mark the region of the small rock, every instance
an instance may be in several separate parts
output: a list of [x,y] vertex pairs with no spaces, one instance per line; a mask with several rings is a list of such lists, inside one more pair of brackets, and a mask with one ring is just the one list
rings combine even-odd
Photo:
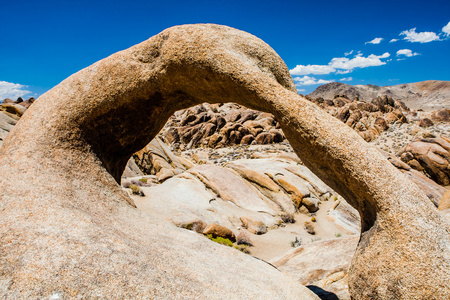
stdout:
[[307,198],[303,198],[302,203],[308,210],[311,213],[315,212],[319,209],[319,205],[320,201],[319,199],[310,197],[305,197]]
[[225,227],[215,223],[211,223],[203,230],[203,234],[205,235],[209,235],[210,233],[215,239],[215,237],[219,237],[226,238],[234,242],[236,241],[236,237],[234,233],[229,229]]
[[315,235],[316,232],[315,231],[314,226],[312,222],[306,221],[304,224],[304,228],[309,234],[314,235]]

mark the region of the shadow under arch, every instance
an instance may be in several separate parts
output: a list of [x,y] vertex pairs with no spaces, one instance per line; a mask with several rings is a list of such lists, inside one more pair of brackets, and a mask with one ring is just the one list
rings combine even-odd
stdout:
[[[20,143],[33,140],[28,149],[36,145],[50,149],[55,158],[55,168],[71,164],[82,173],[86,167],[91,168],[89,177],[105,168],[118,183],[129,158],[153,139],[174,112],[203,102],[214,103],[234,102],[256,110],[272,113],[280,123],[282,129],[297,154],[307,167],[348,201],[361,215],[361,239],[350,270],[350,291],[352,295],[386,297],[394,297],[405,285],[413,295],[426,290],[448,286],[448,282],[442,284],[439,278],[449,278],[450,271],[434,275],[429,274],[429,270],[447,263],[449,250],[443,242],[431,250],[426,244],[449,240],[449,230],[436,230],[430,235],[428,229],[416,225],[418,219],[427,220],[432,228],[446,226],[424,194],[394,167],[374,148],[365,143],[357,133],[298,94],[288,69],[280,57],[263,41],[247,33],[223,26],[207,24],[197,24],[170,28],[142,43],[112,55],[73,75],[39,98],[27,112],[5,141],[0,156],[14,149],[28,153]],[[433,278],[433,282],[424,279],[422,284],[405,277],[422,272]],[[417,266],[415,262],[425,258],[430,261],[427,267]],[[420,240],[420,248],[409,240]],[[398,279],[402,279],[402,287],[398,286]],[[35,128],[31,134],[26,128]],[[384,250],[386,244],[394,246]]]

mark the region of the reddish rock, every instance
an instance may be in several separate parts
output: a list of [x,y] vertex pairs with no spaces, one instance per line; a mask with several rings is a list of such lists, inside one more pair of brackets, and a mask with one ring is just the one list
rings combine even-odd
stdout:
[[225,227],[215,223],[211,223],[203,230],[203,234],[207,235],[211,234],[213,238],[218,237],[226,238],[234,242],[236,241],[236,237],[234,233],[229,229]]

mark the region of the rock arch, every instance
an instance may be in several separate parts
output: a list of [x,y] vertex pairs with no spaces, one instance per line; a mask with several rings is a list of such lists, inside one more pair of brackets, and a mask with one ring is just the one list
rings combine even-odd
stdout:
[[[200,24],[172,27],[144,42],[110,56],[71,76],[39,98],[11,132],[0,150],[0,227],[2,238],[0,242],[0,271],[4,288],[0,293],[10,296],[44,296],[57,293],[92,297],[97,294],[120,297],[152,296],[211,297],[227,294],[233,298],[252,295],[292,299],[314,297],[286,277],[243,255],[232,253],[175,229],[162,228],[159,222],[141,214],[126,203],[128,199],[117,184],[128,158],[152,139],[175,111],[204,102],[234,102],[275,115],[297,154],[312,171],[343,196],[359,211],[362,221],[362,234],[350,271],[350,293],[354,299],[450,298],[450,228],[423,193],[353,131],[297,94],[289,71],[279,56],[263,41],[247,33],[223,26]],[[220,256],[233,257],[237,266],[245,268],[238,281],[224,269],[229,261]]]

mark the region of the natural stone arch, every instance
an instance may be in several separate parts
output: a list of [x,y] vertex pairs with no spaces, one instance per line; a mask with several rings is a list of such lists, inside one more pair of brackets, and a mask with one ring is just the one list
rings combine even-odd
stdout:
[[[123,203],[129,199],[114,181],[118,181],[129,157],[152,139],[175,111],[204,102],[236,102],[250,108],[274,114],[295,151],[305,164],[326,183],[342,195],[361,214],[362,234],[349,275],[350,293],[354,299],[450,298],[450,236],[448,224],[444,222],[426,196],[397,170],[374,148],[365,143],[355,132],[296,93],[294,83],[283,61],[267,44],[250,34],[227,27],[215,25],[186,25],[168,29],[144,42],[106,58],[73,75],[39,98],[11,132],[0,150],[0,227],[2,235],[0,273],[10,285],[6,295],[45,295],[59,289],[64,292],[90,296],[95,295],[89,289],[120,296],[147,295],[161,297],[175,293],[189,272],[167,263],[167,259],[159,261],[144,249],[158,238],[170,234],[166,247],[177,252],[177,243],[187,234],[160,229],[154,221]],[[197,264],[202,264],[201,279],[184,291],[186,297],[207,293],[213,297],[218,285],[234,296],[264,293],[289,298],[306,292],[284,277],[248,258],[233,254],[240,264],[250,269],[249,274],[260,274],[261,270],[271,276],[263,285],[239,293],[226,282],[218,282],[216,286],[204,278],[207,267],[215,265],[196,257]],[[116,250],[117,262],[101,251],[103,242]],[[148,279],[137,278],[136,270],[128,267],[128,254]],[[110,267],[107,275],[99,275],[98,283],[89,276],[106,266]],[[115,281],[123,288],[108,289],[103,281]],[[212,249],[232,255],[222,249],[209,245],[199,249]],[[255,283],[252,275],[238,285],[243,289],[243,282]],[[230,276],[215,269],[216,278]],[[147,261],[152,261],[150,270],[144,268]],[[145,236],[142,228],[150,230],[150,236]],[[135,290],[130,291],[130,281],[135,283]],[[155,284],[153,292],[145,284]],[[155,276],[156,269],[165,274]],[[225,262],[216,256],[219,265]]]

